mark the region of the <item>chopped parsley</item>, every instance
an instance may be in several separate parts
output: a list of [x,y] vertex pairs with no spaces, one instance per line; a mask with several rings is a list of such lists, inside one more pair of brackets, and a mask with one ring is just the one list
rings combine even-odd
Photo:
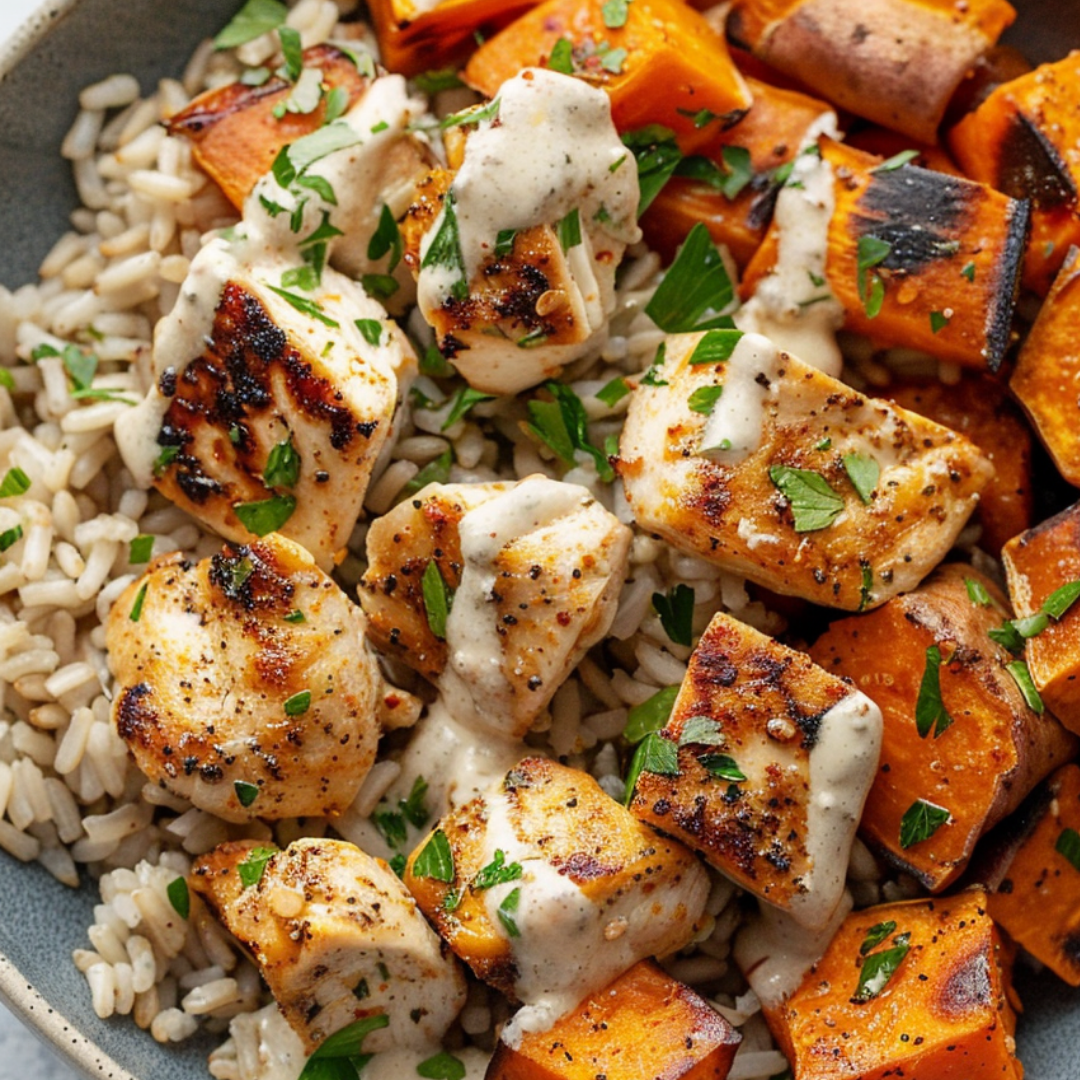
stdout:
[[305,689],[291,696],[285,701],[283,706],[285,714],[290,717],[296,717],[304,714],[309,710],[311,703],[312,695],[310,690]]
[[132,607],[128,616],[132,622],[138,622],[140,621],[143,608],[148,587],[148,583],[144,582],[137,593]]
[[426,1080],[464,1080],[467,1072],[465,1064],[458,1058],[447,1051],[442,1051],[416,1065],[416,1073]]
[[372,346],[377,346],[381,343],[384,328],[382,322],[378,319],[356,319],[355,324],[365,341]]
[[886,172],[893,171],[910,163],[920,156],[920,151],[912,149],[907,149],[896,154],[877,165],[869,170],[872,173]]
[[470,883],[471,888],[478,891],[486,890],[498,885],[507,883],[522,878],[523,868],[519,862],[505,863],[505,853],[500,849],[496,849],[492,861],[479,870]]
[[1001,626],[988,631],[988,636],[996,643],[1016,654],[1022,652],[1025,640],[1039,635],[1049,624],[1050,620],[1047,614],[1040,612],[1031,616],[1005,621]]
[[564,253],[581,244],[582,238],[579,209],[575,207],[570,211],[556,224],[555,231],[561,247]]
[[890,920],[876,924],[869,929],[859,951],[861,956],[865,956],[889,937],[896,929],[897,925],[895,921]]
[[748,779],[733,758],[724,754],[708,753],[700,756],[698,760],[714,778],[737,783]]
[[398,498],[403,499],[421,490],[429,484],[434,483],[444,484],[449,480],[453,459],[453,452],[451,448],[447,448],[444,452],[426,464],[411,480],[406,483],[399,494]]
[[615,377],[596,393],[595,397],[609,408],[613,408],[621,400],[631,393],[631,388],[624,377],[620,375]]
[[295,609],[284,616],[284,620],[292,624],[302,624],[307,621],[304,613],[300,609]]
[[669,385],[668,381],[663,379],[659,373],[665,363],[666,357],[666,342],[660,341],[652,364],[640,379],[640,385],[661,387]]
[[376,261],[389,254],[389,271],[393,271],[401,260],[403,252],[403,242],[398,224],[388,205],[384,204],[381,210],[378,225],[369,242],[367,255],[370,260]]
[[1075,869],[1080,870],[1080,833],[1071,828],[1064,828],[1055,844],[1055,850],[1066,858]]
[[103,388],[93,388],[92,382],[99,365],[99,358],[92,352],[85,352],[74,344],[67,344],[61,352],[45,342],[33,348],[31,359],[36,362],[45,357],[59,357],[71,381],[72,387],[69,395],[74,399],[93,399],[119,401],[134,406],[134,401],[121,395],[120,391]]
[[856,453],[852,453],[842,456],[842,463],[861,501],[865,504],[871,503],[874,492],[880,478],[880,466],[874,458]]
[[297,1080],[354,1080],[362,1071],[373,1055],[362,1053],[363,1042],[369,1033],[388,1026],[390,1022],[389,1015],[378,1014],[357,1020],[334,1033],[322,1042],[307,1060]]
[[277,849],[263,846],[258,846],[251,849],[244,860],[237,867],[238,875],[242,885],[246,889],[258,884],[262,878],[268,861],[279,853]]
[[325,108],[323,122],[328,125],[343,116],[349,106],[349,93],[343,86],[331,88],[325,98]]
[[975,606],[989,607],[992,603],[992,599],[988,591],[983,583],[971,578],[964,578],[965,585],[969,599]]
[[720,153],[721,166],[710,158],[696,155],[684,158],[675,168],[675,175],[707,184],[725,196],[729,201],[735,199],[755,179],[750,151],[743,146],[728,145],[722,147]]
[[553,397],[555,401],[530,400],[527,405],[529,419],[528,430],[548,447],[567,465],[573,466],[578,463],[577,452],[582,452],[593,460],[599,479],[604,482],[614,481],[615,474],[606,453],[591,442],[588,433],[588,415],[579,397],[569,386],[549,380],[542,385]]
[[442,574],[436,561],[433,559],[429,561],[422,577],[422,592],[427,623],[433,635],[440,640],[446,640],[447,623],[453,600],[453,595]]
[[23,530],[20,523],[15,526],[0,533],[0,553],[5,552],[23,537]]
[[644,701],[629,710],[627,724],[622,736],[632,744],[638,743],[649,734],[658,731],[665,726],[668,721],[680,688],[674,685],[660,690]]
[[[294,28],[284,25],[278,28],[278,32],[284,63],[283,77],[294,83],[300,78],[303,71],[303,64],[301,34]],[[303,112],[310,112],[306,108]]]
[[905,850],[933,836],[939,828],[950,820],[951,814],[947,809],[922,800],[916,800],[905,812],[900,822],[899,841],[901,848]]
[[601,9],[602,18],[605,26],[610,29],[617,29],[625,26],[628,18],[630,0],[605,0]]
[[680,250],[645,309],[646,314],[662,329],[671,334],[732,327],[730,317],[721,313],[731,306],[735,298],[734,287],[722,258],[705,225],[698,221],[692,228]]
[[373,298],[381,301],[388,299],[396,293],[400,287],[400,283],[390,274],[377,274],[373,273],[361,275],[361,284],[365,292]]
[[190,896],[186,878],[181,876],[172,880],[166,888],[166,895],[175,912],[183,919],[188,919],[190,912]]
[[340,328],[340,324],[335,320],[326,314],[317,302],[289,291],[284,288],[275,286],[265,283],[270,290],[283,299],[296,310],[318,321],[331,328]]
[[882,992],[903,961],[910,949],[910,934],[904,933],[893,938],[893,947],[866,956],[861,967],[855,992],[851,1000],[854,1003],[863,1003],[871,1000]]
[[136,565],[148,562],[152,554],[154,539],[151,535],[142,534],[137,536],[129,543],[129,564]]
[[674,173],[683,157],[671,130],[659,125],[651,126],[622,134],[622,142],[634,155],[637,165],[640,196],[637,217],[641,217]]
[[974,262],[969,262],[964,266],[960,272],[962,276],[966,278],[970,282],[974,283],[976,272],[976,267]]
[[421,270],[433,267],[443,267],[455,276],[450,289],[451,296],[457,300],[467,299],[469,292],[468,283],[465,278],[465,264],[461,250],[459,233],[453,191],[448,191],[445,197],[439,225],[421,262]]
[[236,504],[233,508],[237,518],[248,531],[260,537],[279,530],[292,516],[296,508],[296,498],[290,495],[276,495],[268,499]]
[[931,311],[929,318],[932,333],[937,334],[948,325],[951,319],[951,315],[937,311]]
[[502,900],[497,910],[498,917],[507,934],[512,938],[521,937],[516,918],[516,913],[519,906],[521,891],[519,887],[514,889]]
[[258,796],[259,792],[259,787],[255,784],[240,780],[234,781],[234,789],[237,799],[242,807],[247,808],[253,804]]
[[723,746],[726,742],[719,723],[710,717],[702,715],[697,715],[688,718],[683,726],[679,739],[679,748],[692,745],[709,746]]
[[801,533],[823,529],[831,525],[843,510],[845,505],[843,498],[831,487],[823,476],[816,472],[788,466],[772,466],[769,470],[770,479],[788,501],[792,512],[795,532]]
[[482,105],[469,107],[456,113],[447,116],[437,125],[441,131],[453,127],[467,125],[477,125],[484,121],[493,121],[498,117],[501,101],[497,97]]
[[233,48],[252,40],[283,25],[289,13],[286,5],[278,0],[248,0],[236,15],[213,39],[214,47],[218,50]]
[[1059,587],[1046,598],[1041,607],[1041,611],[1055,620],[1060,620],[1080,596],[1080,580],[1075,580]]
[[666,593],[655,592],[652,597],[652,604],[660,619],[662,627],[673,643],[689,647],[692,643],[692,624],[695,595],[694,589],[680,582]]
[[944,706],[940,685],[940,667],[942,659],[939,647],[935,644],[927,648],[925,654],[925,665],[917,697],[915,709],[915,722],[919,736],[925,739],[932,731],[935,739],[951,726],[954,721]]
[[1040,714],[1044,713],[1045,707],[1032,678],[1027,664],[1022,660],[1016,660],[1006,665],[1006,669],[1012,677],[1019,689],[1026,703],[1035,713]]
[[872,270],[884,261],[891,253],[892,247],[889,242],[871,235],[863,235],[858,239],[856,268],[858,294],[867,318],[874,318],[880,313],[884,299],[885,287],[882,278]]
[[515,239],[518,230],[514,229],[504,229],[498,231],[494,251],[496,258],[505,258],[512,254]]
[[729,359],[744,335],[742,331],[735,329],[713,329],[707,331],[698,342],[688,360],[689,365],[696,366],[725,362]]
[[659,775],[675,776],[679,774],[678,753],[676,745],[656,731],[645,736],[635,751],[625,783],[627,805],[631,802],[638,779],[643,772]]
[[275,445],[269,453],[263,475],[264,484],[269,488],[294,488],[298,482],[300,477],[301,457],[294,445],[290,433],[289,437]]
[[451,67],[449,68],[427,71],[415,76],[413,82],[425,94],[432,95],[447,90],[460,88],[464,85],[456,69]]
[[423,828],[429,819],[430,813],[425,801],[429,785],[422,775],[418,775],[414,780],[407,798],[398,800],[397,809],[393,810],[386,804],[381,803],[371,815],[371,821],[391,848],[398,848],[405,844],[408,837],[407,823],[411,823],[417,829]]
[[437,829],[414,861],[412,871],[417,878],[430,878],[445,883],[453,882],[455,874],[453,854],[448,839],[442,829]]
[[567,38],[561,37],[553,45],[547,61],[547,67],[551,70],[568,75],[572,75],[574,70],[572,42]]

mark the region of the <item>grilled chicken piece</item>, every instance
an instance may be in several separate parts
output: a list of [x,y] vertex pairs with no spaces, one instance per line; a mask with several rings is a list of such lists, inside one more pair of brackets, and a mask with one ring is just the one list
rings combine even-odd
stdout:
[[[329,253],[331,265],[354,278],[373,271],[392,272],[391,258],[369,256],[369,247],[386,205],[395,219],[407,209],[416,183],[430,170],[435,160],[428,143],[409,130],[424,111],[423,101],[411,97],[401,75],[374,76],[374,72],[359,72],[354,58],[331,45],[319,45],[303,52],[304,68],[319,70],[327,91],[347,93],[348,111],[334,123],[338,136],[352,132],[354,141],[339,137],[338,148],[303,167],[304,182],[299,188],[282,187],[271,170],[281,152],[311,135],[326,139],[326,95],[312,113],[277,112],[291,99],[295,85],[276,75],[257,88],[234,83],[207,91],[166,123],[170,132],[190,138],[195,159],[220,186],[229,200],[243,213],[247,229],[275,234],[278,247],[290,247],[319,228],[323,214],[342,235],[331,238]],[[333,201],[327,201],[318,187],[319,180],[333,191]],[[413,285],[406,268],[402,265],[399,282]],[[294,222],[294,210],[302,216]]]
[[[367,537],[368,568],[359,590],[374,643],[438,684],[450,713],[460,722],[514,737],[522,737],[582,656],[609,629],[626,572],[631,533],[582,487],[534,475],[516,483],[429,486],[373,523]],[[433,601],[453,596],[445,626]]]
[[[801,654],[723,614],[717,614],[698,642],[673,710],[662,732],[647,737],[672,757],[662,772],[643,767],[630,804],[632,814],[700,851],[709,863],[755,895],[791,913],[799,923],[816,930],[826,925],[842,899],[847,863],[863,805],[875,777],[882,740],[882,715],[873,701]],[[655,753],[643,759],[654,764],[664,756]]]
[[474,388],[493,394],[515,394],[557,374],[565,365],[600,348],[607,336],[607,321],[615,306],[614,275],[627,244],[641,237],[635,218],[639,195],[636,170],[611,121],[608,96],[578,79],[545,70],[528,70],[502,85],[494,102],[478,111],[469,125],[460,167],[454,175],[438,169],[421,186],[404,222],[405,261],[417,272],[419,309],[436,331],[439,348]]
[[463,973],[418,911],[412,897],[385,863],[340,840],[300,839],[281,852],[259,847],[252,841],[225,843],[196,862],[189,880],[229,930],[251,952],[282,1013],[311,1054],[329,1036],[357,1020],[382,1014],[390,1019],[385,1027],[371,1031],[363,1042],[364,1053],[376,1053],[396,1047],[424,1047],[440,1041],[464,1004],[466,991]]
[[222,553],[192,566],[176,554],[159,560],[114,603],[107,626],[107,646],[117,685],[112,718],[144,774],[199,807],[232,821],[340,814],[351,802],[375,758],[381,709],[416,713],[409,695],[386,687],[364,639],[365,618],[299,545],[273,534],[248,546],[226,547]]
[[[668,954],[687,944],[699,930],[710,885],[705,871],[684,846],[661,838],[611,798],[586,774],[541,758],[524,759],[480,797],[445,816],[432,836],[412,853],[404,879],[422,909],[453,950],[481,977],[514,999],[530,1006],[512,1021],[518,1030],[541,1030],[559,1017],[645,957]],[[452,874],[432,874],[439,847],[450,854]]]
[[776,592],[847,610],[872,608],[913,587],[944,557],[975,507],[994,470],[967,439],[931,421],[890,404],[868,398],[784,352],[762,335],[733,331],[668,336],[665,360],[654,369],[657,377],[636,387],[620,442],[619,470],[637,522],[677,546]]
[[[247,264],[248,248],[218,238],[204,247],[194,261],[174,311],[157,325],[154,348],[155,385],[147,398],[117,426],[117,439],[126,464],[141,485],[153,483],[169,498],[230,540],[246,542],[274,530],[304,545],[325,570],[346,542],[360,512],[372,467],[391,432],[400,379],[412,377],[416,358],[407,340],[381,307],[346,277],[324,270],[320,289],[305,295],[275,293],[285,265],[274,261]],[[356,319],[372,320],[382,328],[378,345],[369,345],[356,325]]]

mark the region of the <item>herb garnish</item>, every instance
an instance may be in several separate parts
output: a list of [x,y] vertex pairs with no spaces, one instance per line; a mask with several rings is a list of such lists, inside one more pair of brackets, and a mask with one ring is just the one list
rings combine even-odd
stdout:
[[605,26],[610,29],[617,29],[622,27],[626,24],[628,17],[630,0],[605,0],[601,10],[602,18]]
[[464,1080],[467,1072],[466,1067],[462,1061],[447,1051],[442,1051],[416,1065],[416,1073],[426,1080]]
[[310,707],[312,695],[310,690],[305,689],[289,697],[284,703],[283,707],[286,715],[292,717],[300,716],[306,713]]
[[144,582],[137,593],[132,607],[128,616],[132,622],[139,622],[140,620],[148,588],[148,583]]
[[186,920],[190,913],[190,896],[186,878],[181,876],[172,880],[166,888],[166,895],[172,907],[181,918]]
[[502,900],[497,910],[499,920],[511,938],[520,937],[520,932],[516,920],[516,912],[519,906],[521,891],[519,887],[514,889]]
[[453,459],[453,452],[451,448],[447,448],[444,452],[426,464],[411,480],[406,483],[399,493],[398,498],[400,500],[416,493],[431,483],[445,483],[449,480]]
[[428,562],[422,577],[422,592],[426,617],[430,629],[433,635],[440,640],[446,640],[447,623],[453,600],[453,595],[442,574],[436,561],[433,559]]
[[1023,660],[1016,660],[1006,665],[1006,669],[1011,675],[1019,689],[1027,705],[1038,714],[1042,714],[1046,709],[1035,685],[1027,665]]
[[687,646],[692,645],[692,624],[695,595],[694,589],[680,582],[666,593],[655,592],[652,596],[652,604],[660,619],[662,625],[670,640],[676,644]]
[[257,785],[241,780],[234,781],[234,791],[241,806],[247,808],[251,806],[259,795],[259,789]]
[[645,736],[635,751],[626,780],[626,803],[630,804],[638,780],[642,772],[671,776],[679,774],[678,753],[676,745],[656,731]]
[[414,861],[412,871],[415,877],[430,878],[445,883],[452,883],[455,875],[453,855],[448,839],[442,829],[437,829]]
[[398,224],[388,205],[384,204],[381,210],[378,225],[369,242],[367,253],[369,260],[376,261],[389,253],[390,257],[388,268],[391,273],[399,263],[403,253],[403,242]]
[[894,947],[867,955],[861,967],[857,986],[851,1001],[855,1003],[867,1002],[881,993],[910,950],[910,934],[904,933],[893,938]]
[[895,921],[891,920],[876,924],[869,929],[859,951],[861,956],[865,956],[885,940],[891,934],[895,931],[897,925]]
[[468,298],[469,287],[465,277],[465,264],[461,250],[454,196],[452,190],[447,192],[443,204],[439,225],[421,261],[421,270],[433,267],[443,267],[455,275],[450,291],[451,296],[458,301]]
[[519,862],[505,863],[505,853],[500,849],[496,849],[492,861],[479,870],[470,883],[470,887],[477,891],[486,890],[498,885],[522,878],[523,868]]
[[919,157],[921,151],[912,149],[907,149],[896,154],[869,170],[872,173],[886,172],[893,171],[901,167],[909,164],[914,160]]
[[905,812],[900,822],[899,841],[901,848],[906,849],[929,838],[944,824],[950,820],[951,814],[947,809],[922,800],[916,800]]
[[683,157],[671,130],[659,125],[651,125],[643,129],[622,133],[622,142],[634,155],[637,165],[640,196],[637,214],[640,218],[676,170]]
[[769,470],[770,479],[789,502],[793,517],[795,531],[799,533],[819,530],[830,526],[844,509],[844,500],[828,483],[822,475],[814,471],[785,466],[772,466]]
[[863,504],[869,504],[880,477],[880,466],[874,458],[856,453],[852,453],[842,456],[842,463]]
[[463,418],[477,405],[484,401],[494,400],[495,395],[488,394],[475,390],[470,387],[463,387],[457,391],[453,399],[453,403],[446,419],[441,426],[441,431],[446,431]]
[[889,242],[870,235],[863,235],[858,239],[856,268],[858,294],[867,318],[874,318],[880,313],[884,298],[885,289],[883,279],[876,273],[872,272],[872,268],[883,262],[891,252],[892,248]]
[[935,644],[926,649],[925,658],[925,666],[918,693],[915,709],[915,722],[919,736],[924,739],[932,732],[935,739],[951,726],[954,721],[944,706],[940,686],[940,667],[942,658],[939,647]]
[[237,867],[238,875],[244,889],[249,888],[261,882],[267,862],[280,852],[275,848],[258,846],[251,849],[245,859]]
[[699,340],[689,358],[688,365],[695,366],[720,363],[729,359],[744,335],[742,331],[735,329],[710,329]]
[[236,504],[233,508],[237,518],[246,529],[257,536],[262,537],[272,532],[278,531],[289,519],[296,509],[296,499],[290,495],[276,495],[268,499]]
[[646,307],[645,311],[659,327],[669,333],[677,333],[732,327],[731,317],[720,313],[732,305],[735,298],[734,287],[721,256],[704,224],[698,221],[692,228],[680,250]]
[[301,458],[294,445],[290,434],[287,438],[274,446],[269,453],[263,475],[264,484],[269,488],[285,487],[292,488],[299,482]]
[[362,1053],[363,1042],[369,1033],[388,1026],[390,1021],[386,1014],[378,1014],[357,1020],[331,1035],[321,1043],[307,1060],[297,1080],[355,1080],[374,1055]]
[[1064,828],[1055,844],[1055,850],[1066,858],[1076,870],[1080,870],[1080,833],[1071,828]]
[[358,319],[354,321],[357,328],[366,342],[373,346],[377,346],[381,343],[383,332],[383,325],[381,321],[377,319]]
[[154,541],[154,537],[150,535],[140,534],[131,541],[129,547],[129,564],[135,565],[147,563],[151,557]]
[[644,701],[629,710],[627,724],[622,736],[632,744],[640,742],[647,734],[655,732],[664,727],[669,718],[680,688],[674,685],[660,690]]
[[622,375],[615,377],[596,393],[595,397],[609,408],[613,408],[616,404],[632,392],[630,386]]
[[0,553],[5,552],[23,537],[23,530],[20,523],[15,526],[0,533]]
[[969,599],[974,605],[986,607],[992,605],[992,598],[983,583],[971,578],[964,578],[965,585]]
[[278,0],[247,0],[238,13],[213,39],[215,49],[222,50],[239,46],[281,26],[286,20],[288,13],[286,5]]
[[572,466],[577,464],[577,452],[582,451],[593,460],[599,479],[604,482],[613,482],[615,474],[606,454],[592,443],[588,434],[588,415],[581,400],[571,388],[561,383],[549,380],[542,385],[556,400],[550,402],[533,399],[527,405],[529,420],[528,430],[545,444],[565,463]]

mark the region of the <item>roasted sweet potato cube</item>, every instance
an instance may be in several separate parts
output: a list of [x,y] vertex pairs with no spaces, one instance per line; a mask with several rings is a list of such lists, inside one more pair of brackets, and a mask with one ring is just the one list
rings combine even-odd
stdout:
[[1080,403],[1075,388],[1080,375],[1080,345],[1074,332],[1080,311],[1080,249],[1073,248],[1057,276],[1022,348],[1009,386],[1029,416],[1040,438],[1061,474],[1069,483],[1080,486]]
[[1024,1072],[1015,1057],[1015,1014],[1009,1001],[1011,960],[987,911],[987,894],[977,888],[950,898],[917,900],[868,908],[848,916],[819,962],[808,972],[798,990],[780,1007],[766,1011],[770,1026],[799,1080],[835,1080],[840,1076],[869,1080],[903,1077],[954,1080],[1021,1080]]
[[688,987],[667,976],[653,961],[640,962],[611,984],[588,997],[545,1032],[525,1032],[513,1048],[500,1039],[484,1080],[594,1080],[598,1075],[610,1080],[643,1080],[661,1076],[666,1080],[721,1080],[726,1077],[740,1041],[739,1035],[710,1005]]
[[703,181],[675,176],[665,184],[640,221],[648,243],[670,262],[693,225],[703,221],[716,244],[725,244],[739,266],[747,264],[766,232],[777,190],[769,173],[794,159],[812,123],[830,109],[824,102],[797,91],[780,89],[749,76],[745,78],[754,100],[748,112],[731,130],[718,134],[700,152],[727,175],[744,166],[740,158],[749,153],[748,168],[754,174],[745,187],[732,196]]
[[[358,588],[361,603],[370,618],[369,636],[382,649],[439,684],[457,720],[468,725],[522,738],[564,679],[588,649],[605,635],[614,616],[627,565],[631,533],[584,488],[536,475],[515,483],[430,485],[374,522],[367,536],[368,568]],[[435,609],[444,587],[456,602],[440,621]],[[481,658],[482,668],[467,666],[469,656]],[[463,540],[463,531],[471,531],[472,541]]]
[[751,105],[751,93],[731,59],[724,41],[699,14],[678,0],[636,0],[628,6],[625,25],[615,28],[605,24],[602,0],[546,0],[479,47],[465,68],[465,81],[491,98],[505,80],[527,67],[553,67],[552,54],[560,41],[568,41],[570,56],[560,65],[606,89],[611,97],[612,118],[621,133],[659,123],[673,131],[686,151],[706,144],[719,127],[735,123]]
[[[326,99],[311,113],[284,112],[279,118],[274,112],[292,93],[292,84],[283,77],[274,76],[257,88],[236,82],[205,92],[166,122],[169,132],[190,138],[195,160],[220,186],[229,200],[239,210],[259,179],[269,171],[281,148],[320,128],[326,121]],[[303,66],[322,70],[324,85],[329,89],[342,88],[347,94],[350,107],[362,97],[370,83],[351,58],[331,45],[322,45],[304,50]]]
[[[1080,507],[1078,503],[1021,534],[1005,545],[1002,554],[1011,599],[1018,615],[1024,617],[1036,615],[1056,590],[1080,579]],[[1071,606],[1060,618],[1051,618],[1046,628],[1026,641],[1025,658],[1037,689],[1047,706],[1070,731],[1080,732],[1080,605]]]
[[[846,326],[887,344],[923,350],[937,357],[980,370],[997,371],[1010,342],[1011,320],[1028,230],[1028,204],[1004,196],[985,185],[910,165],[877,172],[878,159],[825,138],[821,140],[822,156],[833,167],[835,208],[830,224],[825,276],[832,291],[844,306]],[[875,241],[888,245],[888,252],[873,266],[867,249]],[[873,314],[877,282],[884,291],[879,313]]]
[[[664,360],[653,368],[655,378],[636,387],[620,442],[619,472],[638,523],[676,545],[776,592],[851,611],[864,610],[914,586],[945,556],[976,504],[977,495],[991,477],[991,467],[966,439],[924,418],[864,396],[783,351],[759,334],[745,334],[735,342],[721,331],[668,336]],[[714,342],[731,352],[726,361],[693,362],[699,346],[707,357]]]
[[708,876],[690,851],[677,842],[663,839],[608,796],[590,775],[540,758],[526,758],[481,796],[451,811],[411,855],[404,878],[420,907],[453,951],[477,974],[516,1001],[534,1004],[545,999],[551,1021],[646,957],[666,954],[685,945],[697,932],[709,889]]
[[1080,107],[1074,90],[1080,74],[1080,54],[1075,53],[1057,63],[1045,64],[999,86],[949,132],[949,143],[954,155],[967,174],[1015,198],[1029,198],[1032,202],[1032,234],[1024,272],[1024,286],[1045,296],[1071,245],[1080,243],[1080,216],[1077,212],[1080,193]]
[[534,5],[537,0],[443,0],[436,4],[416,4],[411,0],[370,0],[369,11],[379,44],[381,60],[389,70],[411,76],[453,65],[462,61],[475,46],[476,38],[486,39]]
[[1058,770],[1039,786],[1015,816],[1021,818],[1022,838],[1014,845],[1002,870],[1004,874],[987,900],[990,914],[1011,938],[1072,986],[1080,986],[1080,847],[1080,767],[1072,763]]
[[647,763],[638,776],[630,808],[637,817],[689,844],[724,874],[769,903],[789,911],[799,922],[816,929],[827,924],[842,896],[843,876],[863,802],[875,775],[881,742],[881,712],[864,694],[819,668],[806,656],[721,613],[716,615],[698,642],[668,723],[659,734],[648,736],[663,753],[639,753]]
[[971,0],[958,9],[953,0],[876,0],[868,6],[865,0],[737,0],[729,24],[730,35],[762,59],[847,109],[928,144],[936,141],[937,130],[955,90],[981,56],[1015,18],[1015,10],[1004,0]]
[[[832,674],[849,677],[880,706],[884,719],[884,738],[879,770],[859,826],[862,837],[932,891],[939,891],[956,879],[968,861],[978,838],[1015,808],[1036,783],[1075,752],[1076,740],[1047,712],[1038,713],[1029,706],[1008,667],[1013,655],[987,635],[1008,616],[1007,603],[995,584],[969,567],[951,563],[943,567],[917,590],[894,599],[871,614],[835,621],[809,650],[814,660]],[[968,579],[977,598],[982,588],[991,602],[981,603],[969,596]]]
[[1007,541],[1032,524],[1034,509],[1031,468],[1032,440],[1029,427],[999,382],[976,374],[965,374],[957,383],[947,384],[937,379],[902,379],[894,381],[883,395],[900,405],[962,434],[974,443],[995,468],[995,474],[982,493],[975,515],[982,527],[981,547],[996,556]]

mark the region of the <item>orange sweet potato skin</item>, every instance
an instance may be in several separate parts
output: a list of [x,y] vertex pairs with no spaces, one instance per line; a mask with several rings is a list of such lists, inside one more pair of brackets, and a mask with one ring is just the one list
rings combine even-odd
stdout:
[[982,525],[981,547],[996,556],[1007,541],[1032,525],[1034,510],[1031,465],[1032,441],[1029,428],[999,383],[976,374],[967,374],[952,386],[937,380],[901,380],[893,382],[884,396],[903,407],[963,434],[974,443],[994,466],[996,474],[982,493],[975,517]]
[[[166,123],[171,134],[183,134],[191,140],[193,153],[198,163],[220,186],[229,200],[239,210],[259,179],[269,171],[279,151],[285,146],[321,127],[325,119],[326,99],[310,114],[285,113],[280,119],[274,116],[274,109],[288,98],[292,88],[287,80],[274,76],[260,87],[250,87],[236,82],[202,94]],[[304,51],[303,60],[305,67],[322,69],[324,84],[330,89],[342,87],[347,93],[350,107],[367,91],[368,79],[360,73],[352,60],[334,46],[322,45]]]
[[1021,350],[1009,387],[1029,416],[1040,438],[1061,474],[1069,483],[1080,486],[1080,406],[1075,391],[1069,392],[1080,377],[1080,347],[1075,330],[1080,304],[1080,250],[1072,248],[1061,268]]
[[658,1076],[668,1080],[722,1080],[727,1076],[741,1037],[695,992],[666,975],[653,961],[641,961],[605,989],[591,995],[544,1033],[526,1032],[514,1049],[499,1041],[484,1080],[594,1080],[598,1075],[610,1080],[642,1080]]
[[[491,98],[503,82],[526,67],[547,66],[555,44],[564,38],[572,43],[574,72],[610,94],[613,120],[620,133],[656,123],[671,129],[687,152],[708,143],[716,129],[736,123],[751,105],[751,93],[732,61],[724,41],[697,12],[678,0],[635,0],[629,6],[626,24],[618,29],[605,25],[602,0],[547,0],[480,47],[465,68],[465,81]],[[596,50],[603,41],[611,50],[624,49],[626,54],[619,64],[603,65],[603,54]],[[703,124],[696,119],[703,110],[717,118]]]
[[[868,908],[848,916],[820,961],[809,971],[797,991],[779,1007],[765,1010],[770,1027],[791,1062],[797,1080],[883,1080],[902,1077],[926,1080],[1022,1080],[1023,1070],[1014,1055],[1015,1015],[1009,1001],[1010,958],[987,911],[987,896],[976,888],[950,898],[911,901]],[[872,955],[896,947],[899,938],[908,934],[908,950],[882,990],[867,1001],[854,1000],[864,959],[860,952],[871,928],[895,922],[884,941],[867,951]]]
[[[809,650],[814,660],[832,674],[850,677],[883,710],[884,734],[879,772],[867,800],[860,827],[861,837],[935,893],[956,879],[969,860],[978,837],[1013,810],[1037,782],[1075,753],[1077,742],[1048,712],[1039,715],[1029,708],[1004,665],[1014,658],[986,635],[1007,617],[1007,604],[996,586],[971,568],[954,564],[942,567],[917,590],[894,599],[871,613],[834,622]],[[933,730],[920,737],[914,717],[927,662],[926,650],[934,645],[940,653],[939,683],[942,703],[953,722],[935,735]],[[948,811],[951,817],[929,837],[904,848],[900,844],[901,819],[918,799]],[[978,607],[968,596],[965,577],[982,583],[995,603]]]
[[[1020,617],[1035,614],[1049,595],[1062,585],[1080,579],[1080,504],[1076,504],[1014,538],[1004,546],[1002,554],[1011,599]],[[1051,620],[1050,625],[1026,643],[1025,657],[1036,686],[1045,703],[1069,730],[1080,734],[1080,604],[1072,606],[1060,620]]]
[[640,221],[647,242],[669,263],[695,222],[704,222],[716,244],[726,244],[739,267],[747,263],[765,235],[775,193],[765,174],[794,159],[811,123],[829,108],[824,102],[798,91],[777,88],[747,74],[746,81],[754,100],[748,112],[730,131],[718,135],[700,151],[723,171],[728,171],[723,159],[724,147],[740,147],[748,151],[755,180],[732,199],[705,183],[675,176],[661,190]]
[[1058,770],[1040,786],[1029,801],[1038,804],[1030,830],[1016,849],[1002,879],[988,900],[989,913],[1010,937],[1072,986],[1080,985],[1080,869],[1058,847],[1065,830],[1080,831],[1080,766],[1069,764]]

